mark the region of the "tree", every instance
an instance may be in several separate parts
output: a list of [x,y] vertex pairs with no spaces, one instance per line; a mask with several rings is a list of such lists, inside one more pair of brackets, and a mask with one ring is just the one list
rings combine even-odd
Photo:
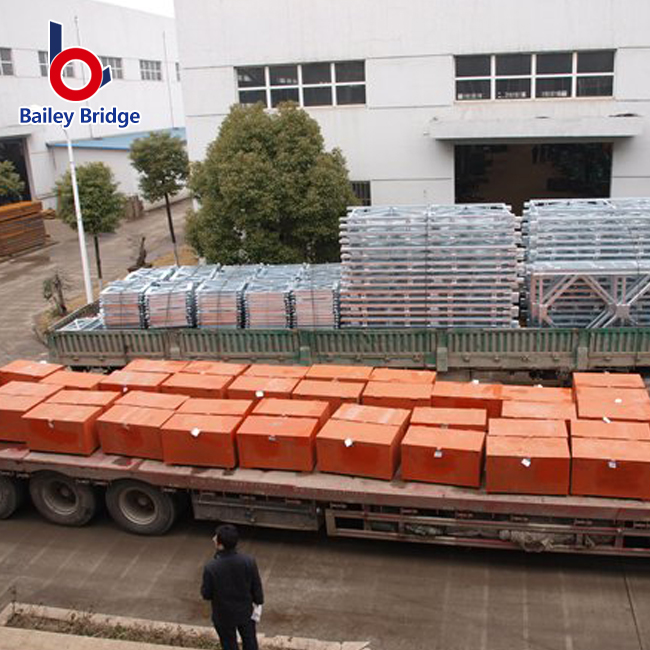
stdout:
[[339,259],[338,222],[348,206],[357,203],[351,188],[344,158],[340,150],[326,151],[318,123],[293,103],[285,103],[272,113],[267,112],[261,104],[250,106],[235,105],[223,122],[217,138],[210,144],[204,162],[193,164],[190,186],[200,205],[198,211],[189,213],[186,226],[186,238],[199,254],[211,262],[232,263],[283,263],[335,261]]
[[[101,290],[103,278],[99,242],[99,235],[114,232],[124,214],[125,198],[119,191],[110,168],[101,162],[90,162],[76,168],[77,181],[84,231],[88,234],[93,236],[98,278]],[[76,229],[77,225],[70,172],[68,170],[56,184],[58,203],[57,211],[60,218],[67,224]]]
[[141,174],[139,186],[143,196],[148,201],[153,202],[164,198],[166,206],[167,216],[176,265],[179,263],[177,247],[171,212],[170,198],[179,192],[184,186],[189,174],[189,162],[184,143],[180,138],[174,137],[166,132],[154,132],[143,138],[136,139],[131,146],[130,157],[133,167]]
[[0,204],[16,201],[20,201],[25,188],[25,183],[17,172],[13,163],[10,160],[0,161]]

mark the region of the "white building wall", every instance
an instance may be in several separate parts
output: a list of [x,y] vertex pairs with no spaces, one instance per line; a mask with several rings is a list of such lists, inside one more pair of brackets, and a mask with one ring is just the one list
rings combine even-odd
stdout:
[[[118,110],[138,111],[141,117],[140,124],[121,129],[116,124],[82,125],[77,120],[69,130],[73,140],[182,126],[185,122],[180,84],[177,80],[175,65],[178,60],[174,19],[89,0],[28,0],[28,2],[3,2],[0,23],[0,47],[12,49],[14,76],[0,76],[0,138],[26,136],[32,195],[53,208],[52,189],[59,172],[54,163],[55,156],[47,147],[45,143],[64,140],[64,133],[59,125],[20,125],[19,120],[19,106],[53,106],[56,111],[85,106],[97,111],[100,107],[118,106]],[[50,88],[48,78],[41,76],[38,59],[38,50],[48,50],[49,19],[63,24],[63,48],[78,45],[75,17],[77,16],[82,45],[100,56],[111,56],[122,58],[124,79],[115,78],[86,103],[77,104],[62,100]],[[140,59],[163,61],[162,81],[142,81],[140,75]],[[75,61],[75,79],[63,79],[70,87],[82,87],[81,62]],[[105,151],[94,151],[91,159],[109,161]]]
[[[558,138],[571,137],[571,128],[586,116],[607,121],[611,115],[632,114],[643,117],[641,133],[615,140],[611,195],[650,195],[650,129],[647,123],[650,106],[650,2],[643,0],[412,0],[273,0],[176,0],[176,11],[190,158],[201,159],[237,95],[235,66],[365,59],[367,104],[361,106],[307,108],[320,124],[328,147],[338,146],[344,151],[353,180],[371,180],[373,203],[454,201],[454,145],[431,136],[432,119],[462,124],[469,120],[508,121],[525,118],[526,136],[534,142],[544,132],[543,118],[558,121]],[[454,55],[583,50],[616,49],[614,97],[598,99],[455,101]]]

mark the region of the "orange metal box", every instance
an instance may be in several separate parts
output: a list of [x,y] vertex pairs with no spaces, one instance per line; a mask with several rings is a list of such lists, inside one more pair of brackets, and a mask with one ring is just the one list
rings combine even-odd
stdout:
[[581,387],[576,390],[576,400],[579,404],[581,400],[587,401],[605,399],[619,403],[637,403],[650,404],[650,396],[645,388],[588,387]]
[[472,382],[463,383],[457,382],[438,381],[433,385],[432,400],[431,405],[435,407],[454,408],[476,408],[485,409],[488,413],[488,417],[501,417],[502,386],[497,384],[484,384]]
[[482,463],[486,433],[481,431],[454,429],[445,429],[421,426],[410,426],[401,444],[401,454],[402,460],[401,471],[402,479],[478,488],[481,482]]
[[60,386],[43,384],[42,383],[21,381],[12,381],[0,387],[0,394],[5,395],[25,396],[34,397],[39,397],[44,400],[59,392],[61,388]]
[[566,422],[562,420],[517,419],[511,418],[496,418],[489,421],[488,435],[493,436],[508,436],[523,437],[546,438],[568,438],[568,431]]
[[126,405],[114,405],[97,420],[97,429],[101,447],[104,453],[159,460],[163,460],[163,453],[161,437],[161,426],[175,413],[170,410],[157,408],[153,409]]
[[105,375],[94,373],[88,373],[62,370],[53,373],[42,379],[40,383],[58,386],[62,388],[82,390],[98,390],[100,381],[104,379]]
[[301,379],[305,377],[309,368],[308,366],[291,366],[277,365],[255,364],[249,367],[243,374],[244,376],[261,377],[272,377],[296,379]]
[[243,373],[249,366],[248,364],[243,364],[223,362],[203,361],[196,360],[191,362],[184,368],[183,372],[188,373],[204,375],[223,375],[235,377]]
[[292,393],[292,399],[315,400],[323,400],[329,402],[333,410],[337,408],[342,404],[346,402],[358,403],[364,388],[365,384],[360,383],[311,380],[301,380]]
[[369,366],[332,365],[326,364],[318,364],[310,366],[304,378],[311,380],[324,380],[331,381],[333,380],[345,382],[357,382],[366,383],[369,379],[372,372],[373,368]]
[[237,416],[207,415],[182,413],[176,413],[161,427],[164,463],[173,464],[229,468],[234,468],[237,464],[237,457],[235,447],[235,431],[243,418]]
[[246,468],[252,468],[310,472],[315,467],[315,444],[314,439],[319,428],[319,421],[314,418],[306,418],[280,417],[251,415],[243,423],[236,434],[240,466]]
[[333,419],[372,424],[379,424],[390,425],[399,427],[400,432],[404,433],[409,422],[411,413],[408,409],[389,408],[345,403],[333,415]]
[[441,428],[486,431],[488,422],[487,411],[482,409],[443,408],[431,407],[417,407],[412,410],[411,424],[416,425],[429,426]]
[[430,385],[434,383],[436,378],[436,371],[400,369],[392,368],[375,368],[370,377],[370,381],[378,381],[414,384],[421,383]]
[[101,381],[99,386],[101,390],[108,390],[119,391],[125,393],[130,390],[137,390],[151,392],[160,392],[160,386],[171,375],[163,373],[143,372],[136,372],[120,370],[113,372]]
[[511,401],[504,401],[502,407],[502,418],[528,419],[549,420],[564,420],[568,422],[573,419],[577,419],[576,409],[575,405],[571,403],[554,403]]
[[591,388],[582,388],[577,391],[577,409],[579,418],[592,419],[607,418],[613,420],[650,421],[650,398],[644,389]]
[[264,398],[254,407],[253,414],[263,416],[280,416],[310,418],[315,418],[319,424],[319,428],[323,426],[331,414],[331,406],[328,401],[283,399],[273,398]]
[[394,475],[400,460],[400,443],[403,436],[399,427],[395,426],[362,423],[331,419],[316,436],[318,470],[327,472],[391,480]]
[[145,408],[158,408],[170,410],[176,410],[190,398],[186,395],[161,393],[134,390],[122,395],[115,403],[119,405],[137,406]]
[[36,382],[64,368],[61,364],[53,364],[40,361],[16,360],[0,368],[0,386],[11,381],[27,381]]
[[650,500],[650,442],[642,441],[575,438],[572,442],[572,470],[571,493],[577,495],[641,499]]
[[607,422],[600,420],[573,420],[570,424],[572,438],[606,439],[619,440],[629,440],[650,441],[650,425],[642,422],[629,422],[613,421]]
[[101,407],[104,412],[109,407],[120,397],[120,393],[116,392],[93,390],[86,390],[64,389],[59,391],[47,399],[47,403],[60,404],[91,406]]
[[394,408],[411,409],[418,406],[430,406],[432,386],[429,384],[420,383],[416,384],[378,381],[371,381],[366,386],[361,400],[364,405],[376,406]]
[[623,373],[591,372],[581,373],[573,373],[573,384],[574,388],[596,387],[609,388],[645,388],[645,384],[641,375],[634,373]]
[[553,438],[529,438],[488,436],[486,447],[486,488],[488,492],[551,495],[567,495],[569,490],[570,468],[570,453],[567,439]]
[[26,442],[28,431],[27,423],[22,416],[36,406],[42,402],[42,398],[29,396],[0,395],[0,440],[5,441]]
[[190,398],[176,410],[178,413],[182,413],[202,415],[217,415],[245,417],[251,412],[255,403],[253,400],[233,399],[220,399]]
[[97,449],[98,445],[96,422],[102,411],[102,407],[41,403],[23,416],[27,426],[27,446],[31,451],[56,452],[69,454],[90,455]]
[[122,369],[130,372],[151,372],[167,374],[171,374],[179,372],[184,372],[189,362],[181,360],[163,360],[141,359],[134,359]]
[[573,392],[571,388],[546,387],[539,385],[533,386],[511,385],[502,385],[502,400],[510,400],[551,403],[564,402],[573,402]]
[[298,384],[300,380],[295,378],[281,377],[267,377],[247,376],[244,374],[234,379],[227,389],[227,397],[230,399],[261,399],[265,397],[290,398],[294,389]]
[[231,383],[232,378],[228,376],[208,375],[201,375],[186,373],[177,373],[165,381],[161,386],[161,392],[175,394],[183,394],[190,397],[201,398],[225,398],[226,394],[225,389]]

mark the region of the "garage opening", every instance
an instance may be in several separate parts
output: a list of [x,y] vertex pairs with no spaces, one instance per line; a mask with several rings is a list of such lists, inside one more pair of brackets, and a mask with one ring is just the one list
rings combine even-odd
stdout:
[[0,204],[5,203],[9,203],[18,200],[31,200],[30,186],[27,169],[25,150],[26,152],[25,140],[22,138],[8,138],[4,139],[0,139],[0,162],[8,160],[12,162],[16,171],[25,184],[25,188],[22,193],[21,197],[0,198]]
[[521,214],[524,202],[532,198],[582,198],[610,196],[612,149],[611,143],[577,143],[565,144],[534,143],[528,144],[455,145],[455,194],[457,203],[474,202],[504,202],[510,205],[516,214]]

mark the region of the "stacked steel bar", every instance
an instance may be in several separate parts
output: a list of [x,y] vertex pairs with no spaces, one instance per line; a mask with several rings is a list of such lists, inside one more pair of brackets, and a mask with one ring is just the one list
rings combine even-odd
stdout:
[[522,271],[520,261],[518,220],[505,204],[466,204],[468,205],[353,208],[341,222],[342,279],[341,288],[341,327],[517,327],[517,303]]
[[340,294],[341,264],[319,264],[317,265],[306,265],[294,285],[293,291],[294,305],[294,326],[303,329],[311,329],[318,328],[329,329],[338,328],[340,315]]
[[195,286],[193,282],[186,280],[170,280],[153,284],[145,291],[145,315],[147,326],[151,328],[162,328],[193,327],[195,322],[194,290]]
[[524,229],[527,253],[528,324],[535,326],[595,327],[642,325],[650,322],[650,199],[581,199],[577,200],[532,201],[525,206]]
[[151,281],[141,278],[136,278],[131,280],[127,279],[114,282],[104,289],[100,295],[100,314],[105,327],[111,329],[141,329],[146,327],[146,320],[144,310],[144,292],[152,285]]
[[265,266],[260,271],[247,285],[244,294],[244,327],[252,329],[283,329],[293,327],[293,302],[292,289],[303,267],[299,265],[278,265],[276,266]]

